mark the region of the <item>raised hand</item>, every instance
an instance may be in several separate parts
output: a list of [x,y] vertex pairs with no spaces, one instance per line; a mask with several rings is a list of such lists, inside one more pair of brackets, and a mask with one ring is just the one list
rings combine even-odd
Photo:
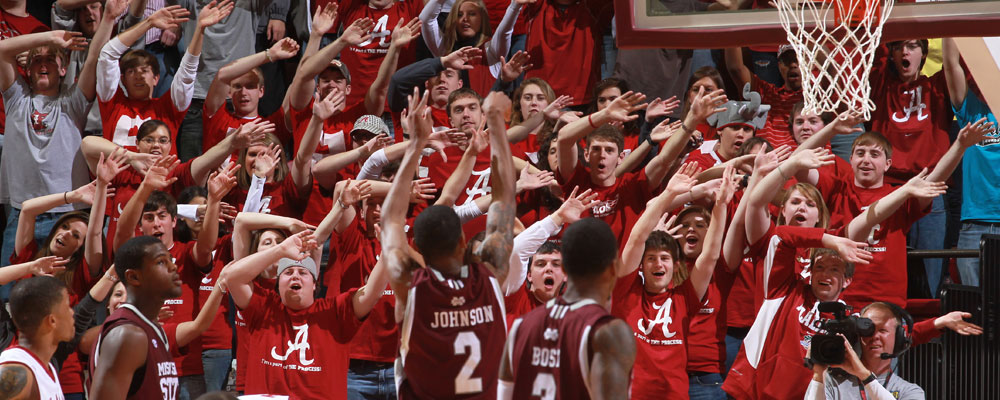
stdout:
[[298,219],[293,218],[289,218],[287,223],[285,224],[284,228],[293,234],[309,230],[315,230],[318,228],[316,226],[306,223]]
[[824,235],[829,237],[830,243],[824,247],[834,249],[840,254],[843,259],[849,262],[860,264],[868,264],[873,258],[871,252],[865,250],[867,243],[863,242],[856,242],[846,238],[829,235]]
[[397,48],[401,48],[406,46],[413,40],[420,36],[421,24],[419,18],[414,18],[405,24],[402,19],[399,20],[391,35],[391,45]]
[[282,60],[291,58],[298,54],[300,47],[298,43],[292,38],[287,37],[279,40],[272,45],[267,51],[267,57],[273,61]]
[[344,190],[341,194],[339,201],[345,206],[351,206],[361,201],[370,197],[372,193],[371,183],[366,180],[348,180]]
[[410,200],[411,203],[426,204],[428,200],[430,200],[434,198],[433,194],[438,192],[430,178],[422,178],[413,181],[411,185]]
[[727,100],[724,89],[720,89],[707,93],[703,87],[702,87],[692,101],[689,113],[697,123],[701,123],[707,120],[708,117],[717,112],[725,111],[725,107],[719,107],[724,104]]
[[310,230],[305,230],[288,237],[279,246],[280,251],[285,258],[289,258],[298,261],[300,261],[308,257],[313,249],[317,248],[317,243],[313,235],[314,232]]
[[374,21],[370,18],[365,17],[354,21],[353,23],[346,28],[340,38],[350,45],[355,46],[372,38],[371,31],[375,25]]
[[81,32],[58,30],[50,32],[52,44],[61,48],[73,51],[79,51],[87,49],[87,40]]
[[515,184],[515,193],[520,193],[526,190],[533,190],[550,185],[555,182],[554,172],[548,171],[540,171],[537,175],[530,172],[528,167],[526,166],[520,171],[520,175]]
[[162,190],[177,181],[178,177],[170,177],[171,173],[180,163],[176,155],[167,155],[159,158],[149,167],[142,183],[149,186],[155,190]]
[[906,191],[911,197],[926,199],[932,199],[945,193],[947,189],[945,182],[933,182],[926,180],[926,179],[929,174],[929,170],[925,167],[922,172],[910,179],[901,189]]
[[[439,153],[446,163],[448,159],[444,149],[448,147],[465,146],[469,144],[469,138],[466,137],[464,133],[455,128],[451,128],[446,130],[441,130],[433,132],[429,135],[426,146],[432,149]],[[402,115],[401,120],[406,120],[406,116]]]
[[646,98],[644,94],[629,91],[617,98],[605,108],[602,112],[614,122],[626,122],[637,119],[639,115],[629,115],[636,111],[645,108],[646,104],[641,102]]
[[678,195],[689,192],[698,181],[694,178],[699,169],[698,164],[694,162],[689,162],[680,167],[676,173],[671,178],[668,182],[665,190],[672,192],[674,195]]
[[735,167],[732,165],[728,165],[724,171],[720,184],[719,190],[716,191],[715,202],[715,207],[726,207],[727,205],[732,199],[737,189],[738,185],[735,176]]
[[682,121],[679,120],[671,122],[669,120],[665,119],[654,127],[650,134],[650,139],[656,143],[660,143],[670,138],[674,132],[681,128]]
[[147,19],[153,26],[162,30],[171,30],[179,27],[183,23],[187,21],[190,14],[188,10],[178,5],[172,5],[158,10],[154,13],[150,15]]
[[514,0],[515,3],[521,5],[533,4],[537,2],[537,0]]
[[322,120],[326,120],[343,111],[346,101],[346,94],[338,89],[334,88],[327,96],[321,99],[318,93],[314,94],[313,115]]
[[859,112],[854,110],[850,110],[842,113],[833,121],[831,123],[837,134],[848,134],[862,132],[864,131],[863,127],[859,127],[859,125],[865,122],[863,115]]
[[220,202],[220,210],[219,215],[220,219],[220,223],[223,223],[227,220],[234,220],[238,214],[238,210],[230,204],[225,202]]
[[213,0],[199,11],[198,16],[198,27],[203,29],[218,23],[229,15],[233,10],[236,4],[231,0]]
[[684,227],[677,223],[677,215],[675,214],[665,213],[658,222],[656,227],[652,230],[657,231],[661,231],[666,233],[678,240],[683,236],[679,231]]
[[275,124],[269,121],[263,120],[257,120],[241,125],[233,134],[233,147],[237,149],[244,149],[259,144],[263,144],[267,134],[273,134],[275,131]]
[[429,92],[425,90],[422,97],[418,88],[414,87],[414,93],[408,97],[409,106],[408,107],[409,112],[407,116],[410,120],[408,123],[414,131],[410,133],[413,134],[415,139],[427,141],[433,132],[433,122],[430,109],[427,105],[429,97]]
[[282,150],[280,146],[273,144],[269,146],[268,150],[258,154],[254,161],[254,175],[264,178],[269,177],[277,166],[281,159],[280,154]]
[[208,194],[208,201],[219,201],[226,196],[231,189],[236,186],[237,180],[234,173],[240,168],[240,164],[234,163],[233,164],[221,171],[214,172],[210,177],[207,184]]
[[45,256],[37,259],[31,262],[29,269],[32,275],[39,276],[52,276],[66,269],[65,265],[69,263],[70,259],[63,259],[57,256]]
[[552,102],[547,105],[542,111],[542,112],[546,119],[551,120],[556,120],[563,114],[562,110],[572,104],[573,98],[572,96],[562,95],[557,98]]
[[126,152],[123,148],[119,148],[113,151],[106,159],[103,153],[100,156],[97,166],[96,177],[98,182],[106,184],[113,180],[116,175],[126,168],[127,157]]
[[790,145],[783,145],[769,152],[765,152],[767,146],[763,146],[762,145],[754,159],[753,169],[754,169],[753,173],[758,173],[762,176],[765,176],[776,168],[782,162],[790,156],[792,151]]
[[971,313],[960,311],[954,311],[935,319],[934,324],[935,328],[940,330],[941,329],[947,328],[959,334],[967,336],[970,335],[980,335],[983,333],[983,329],[979,326],[966,321],[963,319],[972,317]]
[[501,63],[502,67],[501,72],[501,79],[506,82],[513,82],[526,71],[532,68],[532,64],[528,63],[530,57],[526,51],[519,50],[512,56],[510,60],[506,60],[504,56],[501,56]]
[[574,189],[560,207],[555,213],[561,218],[563,224],[571,224],[579,220],[583,212],[591,208],[598,203],[597,198],[599,194],[589,189],[577,194],[579,187],[574,187]]
[[312,20],[312,33],[318,35],[324,34],[331,30],[336,22],[338,3],[335,2],[326,4],[323,8],[317,9]]
[[983,140],[987,135],[996,132],[996,128],[992,122],[988,122],[985,116],[974,123],[969,123],[959,132],[957,140],[963,147],[968,148]]
[[109,21],[114,21],[114,19],[123,14],[131,2],[131,0],[107,0],[104,5],[104,13],[102,18],[113,18]]
[[485,115],[495,114],[499,114],[505,117],[509,112],[512,106],[512,101],[507,95],[502,92],[492,92],[483,100],[483,110]]
[[650,102],[646,109],[646,114],[645,118],[647,122],[652,122],[658,118],[666,116],[675,111],[680,106],[680,102],[675,95],[665,100],[657,98]]
[[474,63],[483,56],[482,50],[474,47],[467,46],[459,49],[441,58],[441,62],[444,67],[457,70],[470,70],[474,68]]
[[798,166],[801,169],[814,169],[833,164],[835,156],[828,150],[824,148],[818,148],[805,151],[802,151],[791,156],[788,160],[788,162]]

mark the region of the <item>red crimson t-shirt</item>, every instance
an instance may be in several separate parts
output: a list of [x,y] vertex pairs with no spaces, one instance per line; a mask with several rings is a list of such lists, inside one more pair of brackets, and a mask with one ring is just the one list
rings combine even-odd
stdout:
[[[202,153],[206,152],[211,148],[233,133],[242,125],[260,120],[261,116],[253,117],[239,117],[222,104],[217,110],[211,111],[204,107],[202,116],[206,116],[203,129]],[[284,119],[285,115],[283,108],[279,107],[274,113],[263,119],[275,124],[275,134],[282,143],[286,143],[292,139],[291,133],[286,127]],[[238,158],[238,151],[232,154],[228,162],[223,164],[227,166],[229,162],[236,162]]]
[[[164,306],[174,313],[170,318],[162,321],[163,324],[172,323],[176,324],[194,320],[199,310],[199,287],[206,273],[203,269],[195,264],[192,254],[196,242],[175,242],[168,250],[176,266],[182,282],[182,293],[180,297],[165,300]],[[199,375],[203,374],[201,358],[202,341],[200,336],[186,346],[192,351],[175,359],[179,376]]]
[[599,187],[591,181],[590,171],[579,162],[570,179],[561,186],[564,193],[571,193],[574,187],[579,187],[579,193],[589,188],[598,195],[597,199],[598,203],[581,216],[588,217],[592,216],[601,219],[608,224],[617,237],[619,248],[622,248],[634,224],[644,209],[648,200],[653,197],[644,169],[634,172],[627,173],[617,179],[610,187]]
[[[390,47],[392,31],[400,21],[407,22],[419,16],[424,4],[423,0],[395,0],[389,3],[389,7],[384,9],[376,9],[370,6],[368,0],[340,0],[337,21],[345,28],[357,20],[366,17],[370,18],[376,23],[371,32],[371,38],[357,46],[350,46],[340,51],[340,59],[348,68],[350,75],[351,92],[347,98],[347,106],[363,103],[366,92],[376,79],[381,64]],[[415,45],[412,41],[408,46],[400,50],[398,66],[405,66],[415,61]]]
[[[236,350],[235,355],[237,363],[235,383],[236,391],[243,392],[245,388],[245,384],[249,353],[250,334],[242,310],[235,308],[234,324],[236,337]],[[276,287],[276,280],[269,280],[258,277],[251,284],[254,296],[266,296],[268,292],[273,292]]]
[[526,284],[522,283],[521,287],[513,293],[504,297],[504,301],[508,325],[510,327],[514,320],[523,315],[529,312],[543,303],[534,296]]
[[[263,213],[295,218],[300,218],[309,199],[310,189],[299,189],[289,173],[281,182],[269,182],[265,183],[262,196],[262,206],[260,212]],[[236,185],[223,200],[239,210],[243,209],[249,190]]]
[[547,81],[558,95],[571,95],[574,99],[573,106],[591,103],[594,85],[599,79],[599,64],[600,38],[613,15],[613,3],[603,0],[586,0],[566,6],[560,6],[551,1],[539,1],[525,7],[522,11],[520,18],[524,18],[527,28],[526,49],[535,67],[525,72],[525,78],[539,77]]
[[255,293],[246,308],[242,310],[250,334],[254,339],[250,344],[246,366],[247,370],[245,390],[246,394],[267,394],[288,395],[304,399],[347,399],[348,344],[362,323],[355,315],[351,299],[357,290],[352,290],[331,298],[317,299],[311,306],[303,310],[292,310],[284,306],[277,292]]
[[[223,268],[233,260],[232,245],[232,235],[228,234],[219,238],[213,251],[212,270],[208,275],[204,276],[200,282],[198,298],[199,310],[204,307],[215,286]],[[229,306],[228,296],[226,296],[221,303],[217,313],[211,325],[201,336],[203,349],[223,349],[227,350],[232,348],[233,327],[228,322],[226,316]]]
[[[109,184],[109,188],[115,188],[115,196],[107,200],[107,214],[109,218],[107,238],[114,238],[117,228],[117,224],[123,210],[127,203],[136,192],[144,177],[132,168],[126,168],[115,176]],[[170,172],[168,178],[177,178],[177,181],[166,188],[166,192],[175,197],[187,187],[201,185],[194,180],[191,169],[192,160],[181,164]]]
[[690,318],[687,347],[688,354],[687,371],[694,371],[714,373],[722,373],[726,359],[725,337],[726,333],[726,306],[729,293],[736,276],[734,272],[730,272],[725,264],[725,260],[720,256],[709,285],[704,299],[699,305],[697,313]]
[[803,101],[802,90],[794,91],[788,89],[783,86],[779,87],[753,76],[751,80],[752,89],[761,95],[761,103],[771,105],[764,127],[756,131],[756,135],[765,139],[775,148],[784,145],[789,145],[793,150],[798,146],[792,136],[789,123],[790,113],[795,103]]
[[719,164],[729,161],[715,150],[715,146],[718,142],[718,140],[713,140],[711,141],[705,141],[701,147],[690,152],[684,162],[696,162],[701,169],[702,170],[706,170]]
[[679,286],[670,285],[664,293],[653,294],[646,291],[640,272],[636,271],[627,276],[618,278],[612,296],[612,315],[622,319],[633,329],[637,348],[632,377],[631,399],[688,398],[688,375],[682,366],[686,365],[689,340],[689,321],[698,312],[701,303],[690,281],[686,280]]
[[188,109],[180,110],[175,109],[170,91],[160,97],[149,100],[134,100],[127,97],[119,86],[110,101],[102,101],[98,100],[102,122],[103,137],[131,151],[136,151],[137,135],[138,128],[145,122],[152,119],[157,119],[163,121],[171,134],[172,144],[170,154],[176,154],[176,142],[178,130]]

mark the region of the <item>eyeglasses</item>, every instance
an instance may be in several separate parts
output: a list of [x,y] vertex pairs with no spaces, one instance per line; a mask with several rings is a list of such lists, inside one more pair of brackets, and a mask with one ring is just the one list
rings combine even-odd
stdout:
[[169,138],[164,137],[157,140],[151,137],[146,137],[141,140],[142,144],[143,143],[150,146],[158,143],[161,145],[168,145],[171,143]]

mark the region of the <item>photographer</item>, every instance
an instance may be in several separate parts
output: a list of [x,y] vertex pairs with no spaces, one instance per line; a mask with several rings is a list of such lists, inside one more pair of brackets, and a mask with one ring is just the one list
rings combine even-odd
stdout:
[[829,366],[814,362],[813,368],[814,374],[805,396],[806,400],[821,399],[925,399],[924,391],[918,386],[906,381],[897,375],[893,375],[892,360],[910,347],[911,339],[908,332],[912,326],[912,319],[898,306],[883,302],[875,302],[862,309],[862,317],[870,319],[874,323],[875,331],[873,335],[861,338],[862,350],[860,359],[845,339],[845,355],[843,363]]

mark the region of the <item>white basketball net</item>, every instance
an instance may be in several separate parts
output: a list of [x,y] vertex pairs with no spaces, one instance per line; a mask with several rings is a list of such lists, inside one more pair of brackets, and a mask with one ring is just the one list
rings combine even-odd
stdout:
[[[817,113],[828,112],[838,113],[850,110],[862,114],[867,121],[876,105],[870,98],[869,76],[875,51],[880,42],[883,24],[892,8],[894,0],[841,0],[830,3],[794,0],[776,0],[781,23],[796,54],[800,66],[804,101],[804,111]],[[861,21],[851,21],[853,10],[864,11]],[[843,16],[839,22],[835,21],[835,15]]]

